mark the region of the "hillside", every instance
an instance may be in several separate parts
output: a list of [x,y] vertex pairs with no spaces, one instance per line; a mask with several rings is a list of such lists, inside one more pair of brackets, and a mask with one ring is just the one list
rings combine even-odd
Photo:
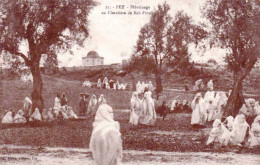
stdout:
[[[137,81],[143,81],[147,82],[153,79],[153,84],[155,84],[154,79],[154,75],[146,75],[139,73],[134,73],[123,75],[118,74],[119,69],[111,68],[96,69],[72,68],[65,73],[54,75],[43,75],[43,82],[44,86],[43,95],[45,108],[49,108],[53,106],[55,97],[57,93],[65,93],[68,95],[69,103],[76,112],[78,111],[78,105],[80,98],[80,93],[96,94],[99,98],[100,93],[104,94],[109,104],[116,109],[125,109],[129,108],[129,101],[131,97],[132,91],[114,91],[102,89],[97,91],[97,88],[82,88],[82,84],[86,79],[92,82],[96,82],[98,78],[102,79],[106,76],[110,79],[119,80],[119,82],[130,83],[136,84]],[[232,77],[230,73],[226,72],[214,72],[212,73],[208,72],[195,77],[187,76],[183,76],[174,73],[170,73],[163,75],[164,95],[165,93],[168,99],[178,96],[180,100],[186,99],[191,101],[195,93],[194,91],[184,92],[184,86],[187,85],[191,89],[197,79],[202,78],[205,83],[211,79],[214,81],[215,90],[227,91],[231,88],[232,82]],[[5,78],[0,81],[0,97],[1,113],[5,110],[12,109],[17,110],[21,108],[23,104],[22,102],[25,97],[31,95],[32,87],[32,83],[26,83],[16,79]],[[247,97],[252,97],[260,101],[260,84],[258,80],[260,76],[260,70],[253,70],[251,74],[244,80],[244,90]]]

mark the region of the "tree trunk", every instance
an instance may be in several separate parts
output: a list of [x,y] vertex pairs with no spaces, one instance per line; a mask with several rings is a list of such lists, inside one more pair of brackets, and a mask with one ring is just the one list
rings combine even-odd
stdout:
[[44,102],[42,97],[42,93],[43,87],[42,79],[40,71],[40,67],[38,62],[34,63],[33,63],[31,67],[31,70],[33,78],[33,91],[31,95],[32,97],[32,112],[34,112],[35,108],[38,108],[42,113],[42,109],[44,108]]
[[163,90],[162,81],[161,77],[161,73],[160,69],[156,68],[155,74],[156,82],[156,90],[157,100],[159,96],[159,95]]
[[239,110],[242,106],[244,102],[243,92],[242,94],[243,88],[242,83],[243,79],[235,78],[233,88],[231,94],[228,99],[227,104],[224,110],[223,118],[225,119],[226,117],[231,116],[235,117],[238,114]]

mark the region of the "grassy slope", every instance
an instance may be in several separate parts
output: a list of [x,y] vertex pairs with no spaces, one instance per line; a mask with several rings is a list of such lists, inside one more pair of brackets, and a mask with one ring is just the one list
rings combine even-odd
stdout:
[[[115,113],[115,119],[120,122],[124,149],[153,150],[176,151],[209,151],[224,152],[229,150],[227,149],[217,149],[205,147],[205,142],[207,138],[209,129],[197,130],[192,129],[190,125],[190,114],[175,114],[168,116],[167,121],[162,121],[161,118],[158,119],[155,127],[141,127],[132,129],[128,123],[129,117],[129,113],[117,111]],[[44,123],[38,126],[25,125],[8,127],[1,125],[0,130],[0,144],[11,144],[24,145],[47,146],[80,147],[88,147],[92,128],[93,119],[86,119],[88,120],[73,121],[67,122],[62,125],[55,123],[46,124]],[[81,88],[81,81],[76,78],[82,76],[82,74],[75,74],[73,80],[70,76],[66,77],[57,77],[43,76],[44,86],[43,96],[45,101],[45,107],[48,108],[52,106],[57,92],[64,92],[68,94],[69,103],[77,113],[78,111],[79,93],[86,92],[90,94],[94,93],[98,95],[102,93],[104,94],[109,104],[115,109],[122,109],[129,108],[129,102],[132,92],[128,91],[123,92],[121,91],[99,90],[95,88]],[[2,80],[0,85],[0,110],[3,114],[3,110],[11,108],[17,110],[22,106],[22,101],[25,96],[29,96],[32,89],[32,84],[14,80]],[[185,93],[181,92],[164,92],[170,98],[179,95],[181,100],[184,99],[190,100],[194,97],[194,92]],[[193,81],[189,78],[185,79],[179,76],[180,80],[172,81],[175,77],[169,77],[168,83],[177,87],[182,87],[184,81],[188,80]],[[243,149],[242,152],[248,152],[259,153],[259,148],[256,150]],[[254,92],[254,94],[258,94],[259,86],[256,86],[255,89],[247,92]],[[150,77],[140,77],[138,78],[148,80]],[[249,86],[250,88],[254,89],[254,86]]]

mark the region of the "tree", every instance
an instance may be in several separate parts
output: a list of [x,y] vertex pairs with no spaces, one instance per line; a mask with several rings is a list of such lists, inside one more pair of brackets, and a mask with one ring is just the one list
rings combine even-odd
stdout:
[[212,25],[211,32],[211,42],[227,50],[226,58],[225,59],[227,63],[230,70],[233,71],[233,89],[225,108],[224,117],[230,115],[235,116],[238,112],[244,102],[242,81],[250,72],[259,57],[259,49],[257,50],[259,43],[259,0],[258,2],[254,0],[250,1],[246,0],[208,0],[205,4],[203,8],[203,13],[206,18],[210,21]]
[[[0,5],[0,50],[2,55],[8,53],[15,58],[19,57],[22,58],[24,63],[30,68],[33,78],[33,90],[31,95],[33,104],[32,107],[33,111],[37,106],[41,111],[44,107],[44,102],[42,96],[43,84],[40,69],[40,63],[42,56],[52,54],[51,52],[56,52],[60,49],[69,49],[72,45],[77,44],[82,45],[88,34],[88,20],[87,20],[90,10],[97,4],[91,0],[17,0],[13,1],[2,1]],[[28,47],[28,54],[20,53],[19,49],[24,42]]]
[[166,57],[168,66],[170,66],[181,72],[185,71],[189,68],[194,69],[192,64],[190,62],[190,58],[191,54],[188,51],[189,44],[193,43],[197,46],[199,41],[205,38],[207,34],[205,30],[201,26],[194,24],[192,18],[186,14],[182,11],[179,11],[175,16],[167,33],[167,38],[166,49],[167,55]]
[[[165,64],[178,67],[185,66],[178,63],[184,64],[189,63],[188,44],[193,42],[197,43],[199,39],[205,36],[204,31],[200,26],[194,24],[191,18],[181,11],[177,13],[174,20],[172,18],[169,13],[170,8],[168,4],[164,3],[162,5],[158,4],[158,9],[153,12],[150,19],[150,22],[142,27],[140,31],[139,37],[137,42],[137,46],[135,47],[134,56],[141,58],[145,58],[153,61],[154,71],[155,76],[156,80],[156,91],[157,95],[163,91],[161,75],[162,75],[162,66]],[[140,64],[143,60],[139,60]]]

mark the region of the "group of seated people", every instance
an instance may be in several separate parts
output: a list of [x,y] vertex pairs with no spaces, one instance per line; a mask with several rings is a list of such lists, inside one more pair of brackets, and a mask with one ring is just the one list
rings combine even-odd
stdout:
[[26,97],[23,102],[23,106],[22,109],[21,109],[16,112],[12,110],[7,112],[6,113],[3,117],[2,119],[2,123],[5,124],[17,123],[38,122],[42,122],[42,121],[46,122],[53,121],[59,119],[77,119],[78,117],[74,112],[71,106],[68,106],[67,103],[68,101],[65,93],[61,94],[63,95],[58,94],[55,98],[55,100],[54,107],[47,109],[42,109],[42,112],[40,112],[39,108],[32,109],[32,102],[30,98]]
[[[214,121],[216,119],[222,119],[222,116],[224,112],[224,108],[230,95],[231,91],[230,90],[227,98],[226,93],[222,91],[216,92],[212,90],[206,92],[203,98],[201,93],[197,93],[194,98],[194,99],[191,104],[192,112],[191,124],[195,126],[198,125],[203,126],[208,122]],[[256,116],[258,115],[256,114],[260,114],[260,109],[259,102],[251,98],[245,100],[245,102],[240,109],[239,112],[245,116],[248,123],[251,124]]]
[[210,145],[219,144],[222,146],[226,146],[229,144],[231,145],[244,146],[242,145],[252,147],[260,145],[260,115],[254,118],[254,120],[251,126],[248,124],[244,115],[245,114],[238,114],[235,118],[235,119],[231,116],[227,117],[225,121],[222,123],[220,119],[216,119],[213,123],[213,127],[211,131],[207,142],[206,145]]
[[126,90],[127,84],[128,83],[119,83],[118,79],[115,83],[115,81],[111,79],[108,82],[108,78],[106,77],[105,76],[102,83],[100,78],[99,77],[97,84],[97,88],[104,89],[109,89],[113,90],[111,89],[118,90]]
[[82,116],[94,116],[96,112],[98,107],[102,104],[107,103],[106,99],[105,99],[103,94],[100,94],[99,98],[97,99],[96,95],[94,94],[93,93],[89,100],[89,96],[90,95],[81,93],[80,96],[81,98],[79,104],[79,115]]

